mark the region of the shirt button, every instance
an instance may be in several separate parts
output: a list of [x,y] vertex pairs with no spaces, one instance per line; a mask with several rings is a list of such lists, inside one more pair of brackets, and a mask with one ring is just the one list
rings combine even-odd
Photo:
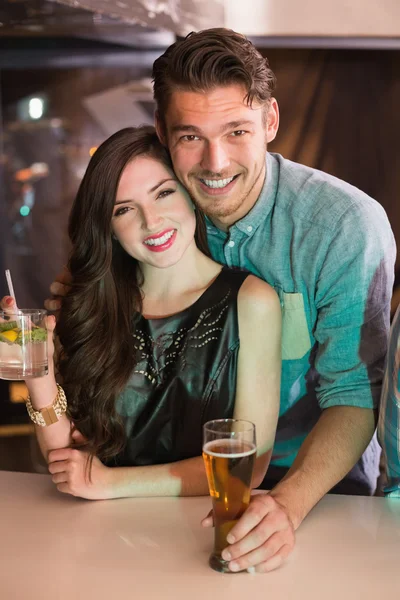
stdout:
[[250,232],[254,229],[253,228],[252,226],[247,226],[247,231]]
[[230,247],[234,247],[235,246],[235,242],[232,240],[230,240],[227,245]]

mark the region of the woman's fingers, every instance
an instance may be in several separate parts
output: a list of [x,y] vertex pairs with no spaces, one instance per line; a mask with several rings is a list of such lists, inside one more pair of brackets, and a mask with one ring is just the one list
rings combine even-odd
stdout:
[[60,473],[67,472],[68,468],[68,461],[66,460],[59,460],[61,461],[56,461],[48,463],[48,469],[50,473],[50,474],[54,475]]
[[67,483],[68,481],[68,473],[66,472],[61,472],[52,476],[52,480],[56,485],[61,484]]
[[1,300],[0,305],[1,309],[8,314],[15,314],[16,308],[15,300],[10,296],[4,296]]
[[56,324],[56,318],[52,315],[45,317],[45,322],[47,331],[49,335],[52,338]]
[[74,444],[78,445],[82,445],[87,443],[87,440],[78,429],[74,429],[71,435]]
[[45,317],[45,323],[47,331],[48,351],[49,364],[53,360],[55,352],[54,339],[54,332],[56,324],[56,318],[52,315]]

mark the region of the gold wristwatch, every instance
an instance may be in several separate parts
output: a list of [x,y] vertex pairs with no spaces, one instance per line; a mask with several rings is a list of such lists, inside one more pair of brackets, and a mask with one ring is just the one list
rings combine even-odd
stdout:
[[57,422],[66,411],[67,407],[67,400],[63,388],[57,383],[57,395],[53,403],[39,410],[35,410],[33,407],[29,395],[26,401],[26,405],[29,416],[33,423],[41,427],[49,426]]

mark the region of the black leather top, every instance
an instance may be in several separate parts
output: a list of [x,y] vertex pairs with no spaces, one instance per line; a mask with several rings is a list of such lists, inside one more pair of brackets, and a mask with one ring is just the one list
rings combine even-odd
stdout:
[[239,338],[237,311],[237,294],[248,273],[224,268],[211,285],[194,304],[178,314],[165,318],[148,320],[144,318],[139,319],[135,336],[139,360],[123,394],[118,399],[116,408],[125,421],[128,441],[124,450],[111,463],[116,466],[131,466],[167,463],[201,455],[202,447],[202,425],[211,419],[232,417],[234,409]]

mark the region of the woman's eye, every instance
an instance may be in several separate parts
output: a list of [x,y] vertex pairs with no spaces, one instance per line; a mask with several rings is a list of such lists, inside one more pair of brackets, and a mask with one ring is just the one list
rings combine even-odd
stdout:
[[131,210],[131,208],[127,206],[123,207],[121,207],[116,210],[114,214],[114,217],[116,217],[120,216],[124,214],[130,210]]
[[158,194],[157,199],[166,197],[174,193],[176,191],[172,189],[167,189],[162,191]]

